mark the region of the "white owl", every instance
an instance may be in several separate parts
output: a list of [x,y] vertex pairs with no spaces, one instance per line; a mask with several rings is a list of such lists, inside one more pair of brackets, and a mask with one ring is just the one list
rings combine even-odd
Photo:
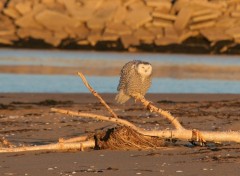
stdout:
[[129,100],[133,95],[142,96],[144,96],[151,85],[152,67],[150,63],[143,61],[138,60],[134,60],[129,62],[124,65],[121,71],[121,75],[119,84],[117,89],[119,92],[115,98],[118,103],[122,104]]

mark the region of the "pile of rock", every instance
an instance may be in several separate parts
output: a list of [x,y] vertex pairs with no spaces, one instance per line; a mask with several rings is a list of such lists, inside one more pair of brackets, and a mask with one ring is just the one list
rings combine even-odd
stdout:
[[[125,49],[131,49],[131,47],[149,44],[159,47],[174,44],[180,44],[188,38],[201,36],[207,39],[212,46],[217,42],[225,40],[232,41],[231,44],[236,44],[240,43],[240,0],[178,0],[173,3],[171,0],[30,0],[0,0],[0,44],[13,45],[17,41],[32,39],[39,39],[57,48],[64,41],[72,42],[80,46],[88,45],[93,47],[99,42],[120,42]],[[229,49],[225,47],[221,51]]]

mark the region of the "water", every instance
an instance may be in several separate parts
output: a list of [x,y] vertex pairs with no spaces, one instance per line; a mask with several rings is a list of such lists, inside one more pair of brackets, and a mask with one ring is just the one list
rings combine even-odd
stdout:
[[146,60],[152,63],[157,64],[199,64],[208,65],[231,66],[240,66],[240,56],[228,56],[224,55],[222,56],[200,55],[169,54],[147,53],[142,53],[110,52],[102,52],[80,51],[70,51],[48,50],[20,50],[4,49],[0,49],[0,65],[38,65],[61,66],[81,66],[87,62],[95,60],[100,60],[105,62],[103,63],[109,63],[113,64],[115,63],[119,64],[119,61],[124,62],[124,63],[130,60]]
[[[0,49],[0,65],[26,65],[30,66],[34,65],[75,67],[80,66],[90,68],[91,64],[96,64],[96,61],[99,61],[97,67],[110,67],[114,65],[120,65],[134,59],[146,60],[152,63],[153,65],[162,64],[178,65],[183,64],[193,64],[223,66],[240,66],[240,57],[236,56],[189,55],[177,54],[179,55],[169,54],[145,53],[92,52],[90,51],[69,51],[47,50],[24,50]],[[0,72],[0,92],[41,92],[64,93],[68,93],[81,92],[85,93],[89,92],[85,87],[78,76],[56,75],[47,75],[1,74]],[[151,93],[235,93],[240,94],[240,81],[197,79],[183,79],[161,78],[154,78],[152,86],[149,91]],[[113,77],[89,76],[87,78],[96,91],[101,92],[115,93],[119,79],[118,77]]]
[[[79,76],[53,75],[24,75],[4,74],[0,74],[0,92],[6,93],[21,92],[29,92],[36,93],[40,92],[57,93],[89,93],[88,89],[84,85],[81,80]],[[180,80],[167,78],[154,78],[152,86],[149,91],[151,93],[225,93],[240,94],[240,82],[236,81],[217,80],[191,79],[184,79]],[[86,77],[90,84],[97,92],[102,93],[116,93],[116,89],[118,84],[119,78],[117,77],[104,77],[88,76]]]

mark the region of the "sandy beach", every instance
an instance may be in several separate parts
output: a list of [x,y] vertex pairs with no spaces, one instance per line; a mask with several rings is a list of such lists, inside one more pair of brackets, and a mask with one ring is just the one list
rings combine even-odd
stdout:
[[[167,146],[157,150],[141,151],[142,150],[126,151],[98,150],[89,149],[83,152],[79,151],[45,152],[47,151],[12,153],[0,154],[0,175],[32,175],[36,176],[45,175],[94,175],[98,174],[105,175],[239,175],[240,151],[240,145],[234,143],[210,144],[205,147],[192,147],[189,142],[183,141],[177,141],[175,144],[167,143]],[[54,107],[84,112],[88,112],[105,115],[110,115],[92,94],[28,94],[0,94],[0,136],[4,137],[17,146],[26,145],[39,145],[57,142],[59,138],[70,138],[88,133],[92,133],[116,126],[108,122],[104,122],[65,115],[50,112],[50,108]],[[157,106],[170,112],[179,119],[184,127],[188,129],[194,129],[216,131],[225,131],[232,130],[239,131],[239,119],[240,95],[228,94],[150,94],[145,97]],[[124,105],[119,105],[115,103],[113,94],[103,94],[102,96],[118,115],[122,118],[128,120],[140,127],[147,129],[161,130],[173,127],[159,115],[146,111],[141,104],[131,101]]]
[[[215,79],[220,80],[218,79],[235,80],[240,80],[240,76],[239,72],[240,66],[217,66],[197,64],[193,65],[194,64],[184,65],[169,65],[161,64],[163,65],[158,65],[154,63],[154,77],[162,78],[167,77],[182,79],[199,79],[203,78],[208,79]],[[93,61],[82,66],[72,67],[67,67],[45,66],[32,66],[26,65],[18,66],[8,65],[0,66],[0,73],[19,74],[28,74],[57,75],[73,75],[80,70],[86,75],[97,76],[118,76],[121,66],[125,64],[124,62],[114,62],[102,64],[100,62],[102,61]],[[106,66],[105,64],[110,64]]]
[[[0,145],[0,176],[90,176],[94,175],[115,176],[132,176],[136,175],[149,176],[240,176],[240,47],[240,0],[204,1],[171,0],[166,1],[146,0],[119,0],[115,1],[77,0],[66,1],[60,0],[0,0]],[[124,91],[121,86],[145,89],[151,85],[145,97],[149,101],[144,105],[131,99],[126,104],[117,104],[115,100],[117,88]],[[81,74],[85,75],[88,82],[102,97],[116,114],[114,119],[100,101],[90,93],[88,87]],[[68,144],[67,139],[86,136],[91,146],[87,148],[79,141],[74,143],[77,149],[62,149]],[[42,146],[55,143],[60,149],[22,152],[27,147]],[[116,133],[119,128],[120,118],[131,123],[120,127],[129,130],[125,133]],[[78,117],[79,113],[92,113],[92,118]],[[95,114],[105,116],[105,121],[97,120]],[[137,60],[133,65],[123,67],[128,61]],[[57,109],[65,109],[65,114],[57,113]],[[134,92],[131,96],[143,102]],[[20,149],[24,149],[19,152],[5,152]],[[236,137],[230,141],[223,141],[233,136]],[[204,146],[194,145],[195,142]],[[69,115],[71,111],[76,115]],[[107,148],[108,144],[114,148]],[[108,137],[114,142],[110,143]]]

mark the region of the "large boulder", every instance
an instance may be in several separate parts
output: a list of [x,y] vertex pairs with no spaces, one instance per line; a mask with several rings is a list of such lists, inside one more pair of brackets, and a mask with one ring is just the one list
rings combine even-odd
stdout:
[[51,10],[44,10],[36,15],[35,18],[38,23],[42,25],[46,28],[53,31],[62,31],[65,26],[70,27],[76,27],[80,25],[81,24],[77,19],[73,18],[72,18],[66,14],[57,11]]

